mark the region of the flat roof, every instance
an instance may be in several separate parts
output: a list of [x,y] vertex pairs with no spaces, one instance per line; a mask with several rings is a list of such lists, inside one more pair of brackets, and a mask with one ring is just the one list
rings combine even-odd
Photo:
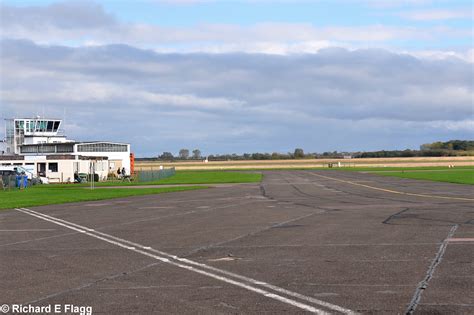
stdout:
[[129,143],[116,142],[108,141],[77,141],[73,143],[80,144],[87,144],[102,143],[119,144],[125,145],[129,145]]
[[112,144],[129,145],[129,143],[114,142],[106,141],[76,141],[72,142],[64,142],[48,143],[28,144],[23,144],[19,146],[28,146],[55,145],[66,145],[85,144],[90,144],[105,143]]
[[81,160],[106,160],[110,159],[106,156],[86,156],[79,154],[51,154],[47,155],[41,155],[42,159],[30,160],[26,160],[24,155],[13,155],[15,156],[9,155],[0,155],[0,161],[24,161],[33,163],[45,160],[72,160],[76,158],[76,157]]
[[[36,133],[34,134],[25,134],[24,137],[44,137],[51,138],[55,137],[66,138],[66,135],[57,135],[59,134],[53,135],[38,135],[38,133],[44,133],[43,131],[39,132],[37,131],[32,132],[30,133]],[[48,133],[52,133],[50,131],[46,131]]]
[[46,143],[30,144],[24,144],[20,145],[20,147],[35,146],[39,146],[56,145],[74,145],[74,143],[72,142],[58,142],[54,143]]
[[5,118],[5,120],[53,120],[57,121],[58,120],[62,121],[62,119],[57,118],[53,118],[37,117],[30,117],[28,118]]

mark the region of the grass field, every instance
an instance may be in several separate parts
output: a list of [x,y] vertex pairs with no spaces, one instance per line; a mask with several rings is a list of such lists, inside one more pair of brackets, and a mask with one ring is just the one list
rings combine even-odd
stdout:
[[[139,182],[135,181],[127,182],[118,181],[100,182],[96,183],[96,186],[130,186],[155,185],[204,184],[240,183],[245,183],[260,182],[262,178],[262,173],[245,173],[237,172],[215,171],[177,171],[176,174],[170,177],[159,180],[147,182]],[[55,184],[49,186],[60,187],[89,187],[88,183],[83,184]]]
[[[201,186],[142,188],[135,188],[131,189],[121,188],[99,189],[91,190],[87,189],[88,184],[54,184],[50,185],[38,185],[21,191],[17,189],[9,191],[4,191],[0,190],[0,209],[37,206],[42,205],[84,201],[100,200],[140,195],[156,194],[160,193],[191,190],[206,188]],[[174,176],[157,181],[151,182],[102,182],[96,183],[96,187],[105,186],[124,186],[186,184],[208,184],[231,183],[240,183],[259,182],[263,176],[259,173],[248,173],[213,171],[178,171]]]
[[229,183],[243,183],[260,182],[262,178],[262,173],[247,173],[235,172],[213,171],[177,171],[175,175],[171,177],[159,180],[159,181],[148,183],[137,183],[140,184],[206,184]]
[[332,170],[344,170],[349,171],[364,172],[387,176],[391,176],[404,178],[425,180],[445,182],[474,185],[474,166],[457,166],[453,168],[443,167],[431,167],[427,166],[425,167],[406,167],[402,168],[398,167],[357,167],[340,169],[336,168]]
[[59,204],[72,202],[100,200],[109,199],[132,196],[155,194],[191,190],[202,189],[207,187],[197,186],[175,187],[151,188],[129,189],[100,189],[90,190],[83,187],[77,187],[70,185],[66,187],[55,185],[42,185],[29,188],[25,190],[20,190],[16,189],[9,191],[0,191],[0,209],[5,209],[36,206],[52,204]]
[[474,168],[456,168],[452,169],[444,168],[439,168],[437,169],[416,169],[392,170],[370,171],[372,173],[386,176],[390,176],[413,179],[436,181],[445,182],[464,184],[474,185]]
[[163,161],[136,161],[135,170],[155,170],[162,166],[166,168],[174,167],[178,170],[236,170],[291,169],[301,169],[328,168],[328,163],[336,163],[340,162],[342,165],[354,167],[408,167],[431,166],[446,166],[450,165],[463,166],[461,165],[474,167],[474,156],[460,156],[456,157],[418,157],[396,158],[365,158],[343,159],[303,159],[281,160],[254,160],[232,161],[210,161],[206,164],[201,161],[175,161],[171,162]]
[[455,172],[459,171],[474,170],[474,166],[457,166],[453,168],[450,168],[446,166],[425,166],[421,167],[419,166],[417,167],[361,167],[339,168],[332,168],[332,170],[344,170],[348,171],[367,172],[383,173],[384,172],[409,172],[430,171],[450,171]]

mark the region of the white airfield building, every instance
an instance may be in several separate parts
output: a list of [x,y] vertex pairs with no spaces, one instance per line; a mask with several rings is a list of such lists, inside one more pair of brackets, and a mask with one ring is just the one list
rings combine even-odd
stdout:
[[6,166],[10,165],[21,166],[29,171],[36,177],[47,177],[49,182],[73,182],[75,175],[82,173],[90,174],[91,161],[94,163],[95,173],[99,176],[99,180],[106,180],[109,173],[116,173],[117,169],[125,168],[127,175],[133,170],[133,156],[130,152],[130,144],[104,141],[79,142],[67,139],[61,127],[62,121],[58,119],[49,119],[37,117],[35,118],[7,119],[5,127],[5,140],[0,141],[0,165]]

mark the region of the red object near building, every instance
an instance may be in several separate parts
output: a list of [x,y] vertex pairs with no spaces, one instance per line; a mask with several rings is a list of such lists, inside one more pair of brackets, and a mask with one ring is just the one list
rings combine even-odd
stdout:
[[135,158],[134,153],[130,153],[130,174],[134,174],[134,170]]

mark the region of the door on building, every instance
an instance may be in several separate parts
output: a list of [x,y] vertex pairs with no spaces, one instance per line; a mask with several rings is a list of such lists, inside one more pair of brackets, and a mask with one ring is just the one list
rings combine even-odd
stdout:
[[110,172],[113,173],[117,174],[117,170],[122,168],[122,161],[120,160],[109,160],[109,164]]
[[38,163],[37,166],[37,174],[42,177],[46,177],[46,163]]

